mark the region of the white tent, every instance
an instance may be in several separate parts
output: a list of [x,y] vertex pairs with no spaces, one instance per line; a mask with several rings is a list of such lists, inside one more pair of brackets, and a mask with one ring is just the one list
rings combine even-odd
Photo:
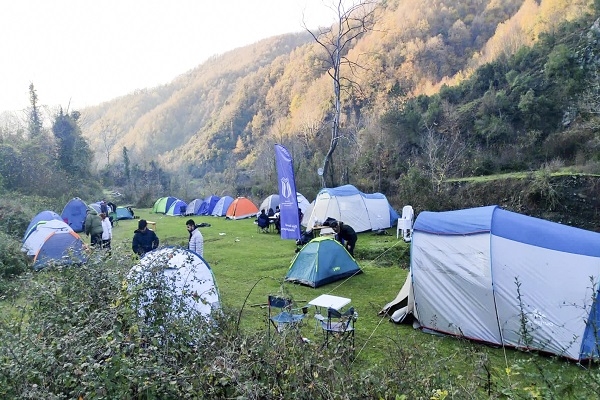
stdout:
[[279,195],[277,194],[271,194],[264,199],[259,208],[259,210],[265,210],[266,213],[270,210],[268,209],[272,209],[275,211],[276,207],[279,206],[280,202]]
[[411,245],[410,273],[398,296],[383,308],[398,323],[411,314],[415,319],[415,325],[424,330],[458,336],[499,345],[544,351],[577,360],[598,358],[600,313],[597,309],[600,278],[600,234],[506,211],[494,206],[446,212],[421,212],[415,222]]
[[148,253],[131,269],[128,275],[128,286],[130,290],[141,289],[142,294],[137,305],[140,316],[150,316],[153,303],[156,297],[156,286],[160,287],[171,297],[173,316],[177,316],[183,313],[197,313],[205,317],[209,317],[212,311],[220,308],[219,294],[211,268],[200,255],[181,247],[164,247]]
[[311,204],[301,193],[297,192],[297,198],[298,206],[301,210],[304,215],[306,215],[307,211],[309,208]]
[[[279,206],[280,202],[280,198],[278,194],[273,194],[266,197],[261,204],[258,210],[262,210],[264,209],[266,213],[271,207],[274,211],[278,205]],[[301,193],[297,192],[297,200],[298,206],[301,210],[304,215],[311,204]]]
[[361,192],[352,185],[345,185],[337,188],[325,188],[320,191],[316,197],[310,217],[306,223],[308,229],[323,222],[328,218],[332,218],[351,226],[357,232],[362,232],[372,230],[387,229],[397,222],[398,214],[389,204],[386,197],[382,193],[366,194]]

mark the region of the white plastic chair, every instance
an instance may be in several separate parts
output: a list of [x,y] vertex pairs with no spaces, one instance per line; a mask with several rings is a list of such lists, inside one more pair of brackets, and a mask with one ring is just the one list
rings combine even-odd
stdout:
[[405,242],[411,241],[412,235],[413,224],[414,212],[412,206],[408,205],[403,207],[402,212],[402,216],[398,219],[397,226],[397,238],[398,240],[402,231],[402,236]]

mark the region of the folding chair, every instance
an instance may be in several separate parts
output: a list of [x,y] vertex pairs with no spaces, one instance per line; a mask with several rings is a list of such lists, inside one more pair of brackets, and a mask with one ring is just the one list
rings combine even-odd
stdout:
[[[268,320],[269,338],[272,325],[277,333],[281,333],[290,327],[298,327],[303,319],[307,316],[308,308],[304,306],[300,309],[292,309],[292,299],[270,295],[268,297]],[[301,313],[297,313],[298,310],[302,311]]]
[[356,314],[353,306],[343,313],[333,308],[328,308],[326,319],[324,316],[319,318],[325,337],[325,341],[324,345],[327,347],[331,338],[336,338],[341,342],[350,341],[351,349],[354,350],[354,333],[355,329],[354,325],[357,318],[357,312]]

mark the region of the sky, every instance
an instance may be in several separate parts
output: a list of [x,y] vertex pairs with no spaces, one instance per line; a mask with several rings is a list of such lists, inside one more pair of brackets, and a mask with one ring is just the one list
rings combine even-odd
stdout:
[[178,76],[194,68],[212,56],[279,34],[303,31],[303,19],[309,28],[330,25],[335,17],[325,0],[4,0],[0,17],[0,111],[18,111],[29,107],[29,84],[33,83],[37,93],[39,105],[77,109],[95,105],[135,91],[168,83]]

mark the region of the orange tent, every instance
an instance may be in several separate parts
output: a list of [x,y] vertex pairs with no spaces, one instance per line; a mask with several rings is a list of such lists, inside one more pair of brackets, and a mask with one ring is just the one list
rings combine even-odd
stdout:
[[233,219],[240,219],[252,217],[255,217],[259,211],[257,207],[254,203],[248,199],[244,197],[238,197],[232,202],[227,210],[226,214],[226,218]]

